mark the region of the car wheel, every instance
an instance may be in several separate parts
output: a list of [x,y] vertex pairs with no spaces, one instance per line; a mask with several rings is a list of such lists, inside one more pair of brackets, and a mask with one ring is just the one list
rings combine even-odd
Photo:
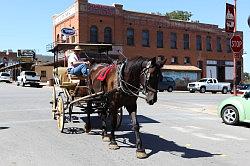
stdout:
[[227,90],[228,91],[226,87],[223,87],[222,92],[222,94],[227,94]]
[[17,86],[21,85],[19,84],[21,83],[17,82]]
[[169,86],[171,87],[168,87],[168,90],[166,91],[171,92],[173,91],[173,87]]
[[223,122],[229,125],[235,125],[239,123],[239,114],[237,109],[233,106],[227,106],[222,109],[222,114],[221,114]]
[[200,93],[205,93],[206,92],[206,88],[205,87],[201,87],[200,89]]

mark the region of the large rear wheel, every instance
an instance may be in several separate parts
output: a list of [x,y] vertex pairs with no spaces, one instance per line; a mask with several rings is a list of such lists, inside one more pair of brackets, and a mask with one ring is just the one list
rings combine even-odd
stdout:
[[52,99],[51,103],[52,105],[52,115],[53,119],[57,120],[56,119],[56,114],[55,116],[57,109],[56,110],[57,105],[56,96],[55,86],[53,86],[52,91]]
[[58,97],[57,108],[57,116],[58,114],[57,119],[57,123],[58,129],[61,131],[59,132],[63,132],[64,128],[65,118],[65,113],[63,100],[62,96],[60,96]]

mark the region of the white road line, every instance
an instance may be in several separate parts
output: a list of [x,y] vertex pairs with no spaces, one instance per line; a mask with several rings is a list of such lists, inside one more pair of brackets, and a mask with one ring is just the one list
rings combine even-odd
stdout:
[[207,139],[215,141],[224,141],[225,139],[213,137],[207,136],[202,133],[193,133],[191,134],[200,138]]
[[189,133],[192,132],[188,129],[186,129],[182,127],[171,127],[171,128],[184,133]]
[[194,129],[199,129],[197,130],[205,129],[200,127],[194,126],[186,126],[186,127]]
[[223,138],[227,138],[241,141],[245,141],[249,139],[247,139],[238,137],[224,134],[213,134],[215,135]]

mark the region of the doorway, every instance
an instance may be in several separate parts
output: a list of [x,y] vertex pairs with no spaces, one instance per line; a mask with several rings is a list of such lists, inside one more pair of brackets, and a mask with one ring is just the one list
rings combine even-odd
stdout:
[[225,80],[225,66],[217,66],[217,71],[218,75],[217,73],[217,78],[219,82],[224,82]]

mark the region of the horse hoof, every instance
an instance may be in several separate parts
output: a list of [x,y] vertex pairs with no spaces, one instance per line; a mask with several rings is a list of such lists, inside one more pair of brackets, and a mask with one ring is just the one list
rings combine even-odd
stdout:
[[109,145],[109,149],[114,150],[116,150],[120,148],[117,144],[118,143],[110,143]]
[[103,136],[102,139],[103,142],[110,142],[110,137],[108,136]]
[[139,159],[143,159],[147,158],[147,154],[146,154],[145,150],[139,151],[137,149],[136,153],[136,157]]

